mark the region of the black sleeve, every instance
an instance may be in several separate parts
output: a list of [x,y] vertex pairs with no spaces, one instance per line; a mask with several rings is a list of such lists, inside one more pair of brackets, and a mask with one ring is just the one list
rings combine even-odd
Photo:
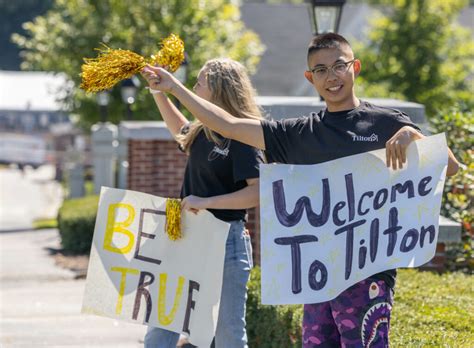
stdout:
[[395,129],[393,133],[394,134],[400,129],[405,126],[409,126],[413,128],[419,132],[422,133],[422,132],[418,125],[417,125],[412,121],[408,115],[401,111],[399,111],[394,115],[395,125]]
[[286,119],[281,121],[267,120],[262,120],[261,125],[263,130],[265,146],[265,155],[268,163],[276,162],[283,163],[288,163],[288,154],[292,148],[300,148],[294,145],[300,138],[301,119]]
[[232,139],[231,146],[233,173],[233,179],[235,183],[248,179],[257,178],[259,177],[259,164],[263,162],[262,155],[259,150],[245,144],[244,144]]

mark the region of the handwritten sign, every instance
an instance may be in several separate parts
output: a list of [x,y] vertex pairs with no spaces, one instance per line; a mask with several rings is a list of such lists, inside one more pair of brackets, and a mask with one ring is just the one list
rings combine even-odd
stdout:
[[356,155],[316,165],[262,165],[260,170],[262,286],[262,304],[296,304],[324,302],[332,299],[352,285],[378,272],[401,267],[415,267],[426,263],[434,256],[438,234],[438,222],[447,163],[447,148],[444,133],[411,143],[407,151],[407,162],[402,170],[393,170],[386,167],[384,149]]
[[106,188],[102,188],[91,251],[82,312],[158,327],[175,332],[187,334],[191,343],[198,346],[209,346],[215,333],[217,321],[222,283],[225,246],[229,225],[215,218],[208,211],[202,211],[197,215],[183,212],[182,219],[183,238],[177,241],[171,241],[165,233],[166,214],[165,216],[166,199],[138,192]]

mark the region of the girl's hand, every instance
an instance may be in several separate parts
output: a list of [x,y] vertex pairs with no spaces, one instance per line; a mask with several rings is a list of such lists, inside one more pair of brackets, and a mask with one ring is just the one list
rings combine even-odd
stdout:
[[197,214],[199,210],[207,208],[209,204],[208,203],[208,198],[204,198],[191,195],[186,197],[181,201],[181,207],[183,210],[187,210],[192,212],[195,214]]
[[386,142],[386,161],[387,167],[392,167],[395,171],[397,168],[397,162],[398,164],[398,169],[402,169],[403,165],[406,161],[406,150],[408,146],[412,141],[420,139],[425,137],[423,135],[413,128],[409,126],[404,126],[390,139]]
[[141,71],[141,75],[145,78],[148,83],[150,88],[154,90],[158,90],[163,92],[172,93],[173,89],[179,82],[172,74],[162,67],[156,67],[148,65]]

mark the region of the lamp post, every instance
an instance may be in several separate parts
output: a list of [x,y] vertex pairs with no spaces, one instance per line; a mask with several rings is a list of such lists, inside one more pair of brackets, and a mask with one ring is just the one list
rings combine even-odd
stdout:
[[308,7],[311,20],[312,30],[314,35],[317,35],[325,33],[332,32],[337,33],[339,29],[340,20],[341,20],[342,9],[346,1],[347,0],[310,0],[310,6]]
[[108,112],[107,108],[110,100],[110,96],[108,91],[102,91],[97,94],[97,102],[99,106],[100,110],[100,121],[104,124],[107,120]]
[[121,85],[121,95],[123,102],[126,104],[127,110],[126,120],[132,120],[133,116],[131,106],[135,101],[136,96],[139,85],[140,87],[140,82],[136,76],[132,76],[132,77],[123,81]]
[[[174,76],[183,84],[185,84],[187,80],[188,76],[189,58],[189,57],[185,51],[184,55],[184,59],[179,68],[175,71]],[[179,100],[177,98],[175,104],[178,109],[180,109],[181,104]]]

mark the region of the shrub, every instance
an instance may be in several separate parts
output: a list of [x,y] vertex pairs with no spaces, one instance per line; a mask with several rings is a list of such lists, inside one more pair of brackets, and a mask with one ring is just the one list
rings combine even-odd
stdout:
[[441,210],[442,215],[452,218],[452,219],[462,223],[462,243],[457,245],[451,245],[447,251],[449,259],[448,267],[452,270],[462,270],[466,272],[474,272],[474,207],[473,203],[474,197],[474,138],[472,135],[474,132],[474,115],[468,111],[464,111],[460,108],[454,108],[447,112],[444,112],[437,117],[430,120],[433,133],[445,132],[447,137],[447,142],[457,159],[462,163],[464,168],[460,170],[458,174],[447,178],[444,193],[443,202]]
[[247,324],[247,331],[249,343],[249,347],[270,348],[289,348],[302,346],[301,338],[302,306],[298,305],[285,305],[273,306],[261,304],[260,277],[260,267],[255,267],[252,271],[250,277],[247,304],[247,312],[246,316]]
[[99,196],[87,196],[82,198],[66,200],[60,209],[58,215],[58,227],[61,239],[62,246],[65,250],[74,254],[84,254],[90,252],[93,236]]

